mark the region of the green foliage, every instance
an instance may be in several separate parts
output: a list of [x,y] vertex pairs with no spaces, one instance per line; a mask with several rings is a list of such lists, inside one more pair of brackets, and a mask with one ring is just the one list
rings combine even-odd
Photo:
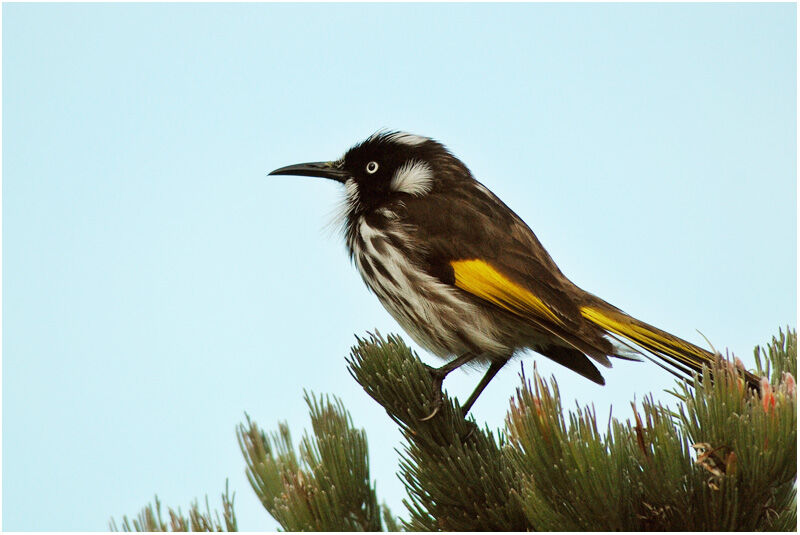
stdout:
[[700,463],[713,475],[701,502],[714,517],[714,524],[708,529],[739,530],[796,530],[795,488],[797,464],[797,414],[795,377],[797,371],[796,332],[787,329],[787,334],[780,333],[765,350],[756,347],[756,358],[761,372],[759,353],[767,353],[766,366],[762,371],[773,379],[762,378],[761,394],[743,395],[744,386],[732,370],[715,376],[713,384],[706,376],[702,383],[696,378],[693,388],[682,383],[678,397],[684,402],[679,408],[680,426],[694,445],[705,445],[698,453],[708,452]]
[[380,531],[384,525],[388,528],[397,527],[387,508],[378,506],[374,485],[370,482],[366,432],[354,428],[349,415],[339,400],[328,398],[319,401],[312,395],[305,394],[305,400],[310,409],[313,437],[306,434],[299,444],[299,454],[295,452],[287,424],[281,424],[278,431],[268,438],[248,416],[246,424],[241,424],[236,433],[247,464],[247,476],[263,505],[286,531]]
[[[458,403],[444,395],[444,404],[433,419],[424,419],[433,411],[436,395],[429,370],[398,336],[371,335],[356,342],[347,361],[352,376],[401,428],[405,441],[398,472],[408,491],[408,519],[399,523],[384,506],[379,508],[374,485],[370,480],[365,431],[356,428],[339,400],[306,395],[314,433],[304,435],[296,452],[286,423],[268,436],[249,418],[236,431],[246,461],[248,479],[268,512],[287,530],[343,531],[348,530],[447,530],[669,531],[745,530],[796,531],[797,408],[796,401],[796,331],[789,329],[755,352],[758,375],[763,375],[760,392],[749,390],[738,372],[742,362],[722,360],[691,383],[678,383],[673,393],[678,405],[669,408],[648,396],[626,421],[611,418],[605,428],[599,428],[593,407],[564,411],[555,379],[545,382],[535,371],[532,378],[522,377],[503,429],[493,432],[461,417]],[[171,529],[222,529],[218,518],[213,524],[210,511],[200,516],[195,503],[188,519],[170,510]],[[157,500],[131,522],[124,517],[122,530],[166,530]],[[236,529],[231,502],[223,495],[226,528]]]
[[371,336],[353,348],[350,364],[352,375],[401,427],[408,443],[399,469],[409,491],[407,528],[417,530],[741,530],[793,530],[796,524],[795,485],[796,475],[796,331],[777,337],[764,353],[772,370],[773,384],[763,381],[761,394],[747,390],[735,367],[723,361],[691,385],[679,383],[676,394],[682,402],[675,412],[646,398],[639,413],[634,405],[633,422],[612,419],[602,433],[592,408],[564,412],[555,380],[548,386],[536,373],[532,382],[524,378],[507,417],[506,428],[496,440],[490,431],[472,428],[458,417],[457,405],[447,398],[440,415],[429,421],[420,421],[431,409],[433,386],[424,364],[396,337]]
[[794,396],[786,396],[765,411],[764,398],[745,392],[744,382],[732,370],[722,367],[706,372],[706,380],[680,386],[683,402],[676,414],[647,398],[643,404],[643,419],[634,406],[634,422],[612,420],[606,433],[599,434],[593,412],[587,410],[569,413],[569,425],[565,422],[555,381],[550,390],[538,376],[519,389],[508,418],[508,430],[518,455],[518,470],[525,480],[522,498],[532,527],[539,530],[712,531],[793,529],[796,468],[796,402]]
[[161,503],[156,495],[153,503],[148,505],[143,508],[136,518],[130,519],[124,515],[120,526],[112,519],[109,524],[110,531],[141,532],[164,532],[168,531],[179,532],[212,532],[237,531],[237,523],[233,505],[234,495],[229,494],[228,484],[226,480],[225,492],[221,496],[223,510],[222,519],[216,510],[212,516],[207,496],[205,500],[206,511],[202,512],[196,499],[190,506],[188,517],[183,515],[179,509],[175,510],[168,508],[169,521],[162,520]]
[[579,531],[591,530],[614,531],[634,531],[651,529],[678,530],[683,509],[691,499],[686,495],[685,474],[693,470],[687,444],[660,408],[650,398],[643,403],[644,421],[634,406],[634,423],[611,420],[604,434],[598,429],[594,412],[588,408],[564,414],[555,380],[549,386],[536,374],[532,382],[523,380],[507,418],[507,426],[513,448],[513,458],[522,482],[521,498],[531,529]]
[[488,429],[482,430],[464,420],[457,405],[447,397],[437,416],[428,421],[420,421],[432,412],[435,395],[434,386],[427,368],[398,337],[390,335],[387,339],[375,334],[366,340],[359,339],[348,361],[352,375],[373,398],[385,408],[392,419],[399,424],[408,443],[400,463],[400,475],[409,492],[409,501],[405,502],[412,518],[404,526],[413,531],[428,530],[460,531],[475,530],[519,531],[528,528],[520,502],[509,498],[514,491],[517,480],[504,447]]
[[[757,368],[758,375],[767,377],[772,385],[777,384],[784,380],[784,374],[788,373],[797,379],[797,339],[796,332],[787,326],[785,334],[781,329],[777,337],[773,337],[771,343],[766,348],[756,347],[754,351],[754,356]],[[762,365],[762,355],[765,357]]]

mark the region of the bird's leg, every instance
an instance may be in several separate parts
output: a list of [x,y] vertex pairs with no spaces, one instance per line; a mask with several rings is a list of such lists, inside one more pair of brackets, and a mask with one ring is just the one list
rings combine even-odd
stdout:
[[466,353],[438,368],[433,368],[426,365],[434,383],[435,394],[434,407],[433,411],[427,416],[419,421],[427,421],[433,418],[439,411],[443,402],[442,384],[444,380],[449,373],[475,358],[475,355],[471,353]]
[[487,371],[470,396],[462,408],[462,416],[466,418],[466,416],[473,405],[479,396],[494,377],[500,370],[510,359],[509,357],[502,360],[493,360],[490,365]]

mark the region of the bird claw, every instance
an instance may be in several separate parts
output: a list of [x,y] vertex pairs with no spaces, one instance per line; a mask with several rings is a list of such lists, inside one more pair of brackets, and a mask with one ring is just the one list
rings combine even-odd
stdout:
[[433,403],[434,407],[432,412],[428,415],[420,419],[419,421],[428,421],[434,418],[440,410],[443,404],[443,397],[442,388],[443,380],[446,374],[442,374],[440,370],[426,365],[426,367],[431,375],[435,391],[435,398]]
[[441,381],[435,381],[439,383],[436,391],[435,398],[433,401],[433,410],[430,414],[423,418],[420,418],[419,422],[426,422],[431,419],[439,413],[439,409],[441,409],[444,402],[442,391]]
[[438,392],[437,398],[434,402],[434,409],[429,415],[424,417],[419,420],[423,422],[428,421],[435,417],[438,413],[443,403],[441,391]]

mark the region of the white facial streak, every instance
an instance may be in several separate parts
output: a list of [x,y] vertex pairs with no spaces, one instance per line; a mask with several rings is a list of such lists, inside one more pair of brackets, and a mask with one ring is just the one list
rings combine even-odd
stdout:
[[345,195],[336,208],[329,224],[329,228],[333,230],[344,230],[347,222],[348,216],[357,210],[360,202],[358,186],[353,178],[349,178],[345,183]]

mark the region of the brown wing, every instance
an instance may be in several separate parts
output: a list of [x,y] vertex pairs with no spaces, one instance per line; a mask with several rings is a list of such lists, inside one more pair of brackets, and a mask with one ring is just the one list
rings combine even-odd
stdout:
[[[580,311],[582,290],[573,285],[560,271],[534,234],[520,218],[488,190],[476,184],[433,193],[406,201],[406,214],[419,241],[428,245],[423,256],[424,267],[441,280],[473,295],[494,306],[515,314],[540,330],[551,333],[565,344],[591,356],[605,365],[610,365],[606,356],[612,351],[611,345],[597,328],[585,320]],[[441,206],[449,206],[448,213],[441,213]]]

